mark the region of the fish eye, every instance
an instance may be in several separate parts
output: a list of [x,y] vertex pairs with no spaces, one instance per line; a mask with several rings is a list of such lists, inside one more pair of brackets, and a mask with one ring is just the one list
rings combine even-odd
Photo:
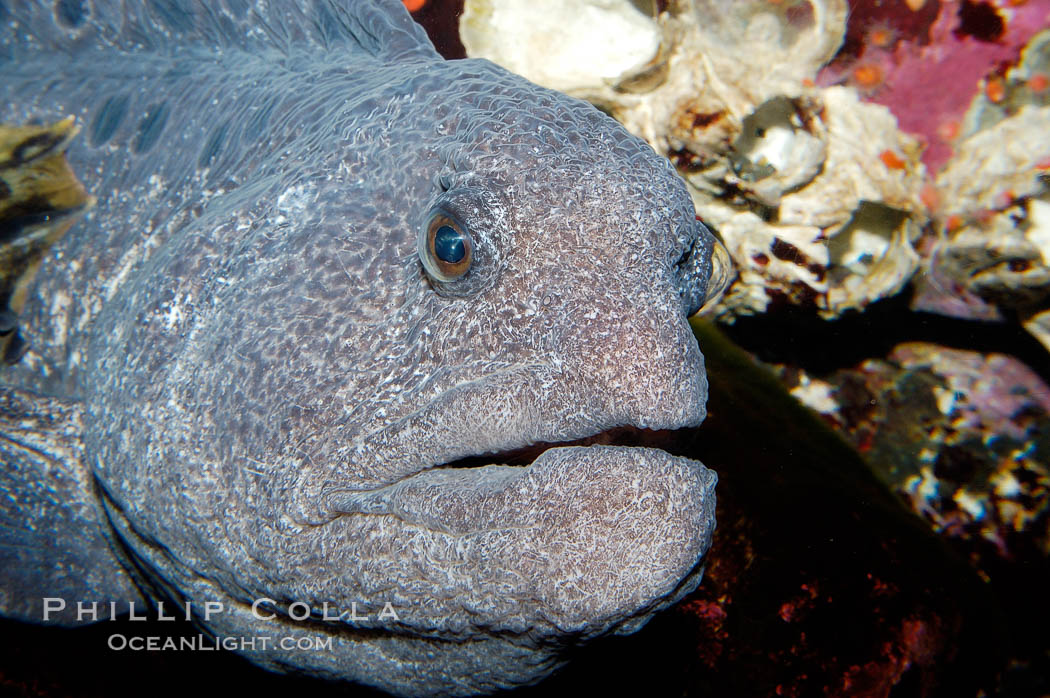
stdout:
[[474,244],[465,227],[443,210],[437,210],[429,218],[421,233],[419,240],[419,256],[428,274],[438,281],[447,282],[462,278],[470,268],[473,258]]

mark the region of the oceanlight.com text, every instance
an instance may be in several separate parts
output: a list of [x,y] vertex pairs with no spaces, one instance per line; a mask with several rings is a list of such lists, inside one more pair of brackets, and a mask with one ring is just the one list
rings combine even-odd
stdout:
[[110,635],[107,642],[109,649],[116,651],[216,651],[220,650],[233,651],[264,651],[275,648],[287,651],[332,651],[332,638],[319,636],[235,636],[213,637],[202,634],[182,637],[162,636],[127,636],[119,633]]

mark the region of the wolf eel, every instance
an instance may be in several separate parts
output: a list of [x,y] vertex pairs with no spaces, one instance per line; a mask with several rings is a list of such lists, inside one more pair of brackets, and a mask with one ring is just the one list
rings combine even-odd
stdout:
[[714,525],[714,474],[694,460],[617,442],[626,431],[676,429],[701,423],[708,391],[702,356],[686,320],[706,297],[714,238],[697,219],[687,189],[670,164],[600,111],[480,60],[443,61],[397,0],[192,0],[15,2],[0,3],[0,122],[49,123],[73,114],[84,127],[67,156],[98,205],[53,247],[28,290],[18,321],[30,349],[0,375],[0,490],[0,610],[12,618],[74,624],[96,619],[83,608],[177,605],[215,637],[326,638],[327,651],[305,652],[259,643],[237,649],[264,668],[365,683],[404,695],[480,693],[537,681],[563,662],[566,649],[606,633],[629,633],[697,586]]

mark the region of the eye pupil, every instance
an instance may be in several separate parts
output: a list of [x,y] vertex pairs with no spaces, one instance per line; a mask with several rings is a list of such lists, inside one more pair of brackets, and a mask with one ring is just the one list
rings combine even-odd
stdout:
[[434,238],[434,253],[438,259],[450,264],[458,263],[464,258],[466,251],[463,235],[448,225],[441,225],[435,233]]
[[453,282],[465,276],[474,262],[474,245],[472,237],[464,225],[443,209],[437,207],[431,214],[427,223],[420,231],[418,242],[418,255],[427,273],[433,280],[443,283]]

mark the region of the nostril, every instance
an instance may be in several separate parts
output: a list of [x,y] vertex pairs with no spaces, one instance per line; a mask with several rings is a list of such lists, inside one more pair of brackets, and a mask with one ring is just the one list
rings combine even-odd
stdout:
[[687,317],[693,315],[706,305],[716,300],[726,288],[733,276],[733,267],[728,252],[701,221],[697,219],[695,224],[696,228],[696,235],[691,246],[685,250],[675,266],[676,284],[682,300],[683,309]]
[[718,302],[735,277],[735,268],[727,249],[719,240],[714,239],[711,255],[711,269],[706,286],[703,302],[697,312],[701,312],[709,308]]

